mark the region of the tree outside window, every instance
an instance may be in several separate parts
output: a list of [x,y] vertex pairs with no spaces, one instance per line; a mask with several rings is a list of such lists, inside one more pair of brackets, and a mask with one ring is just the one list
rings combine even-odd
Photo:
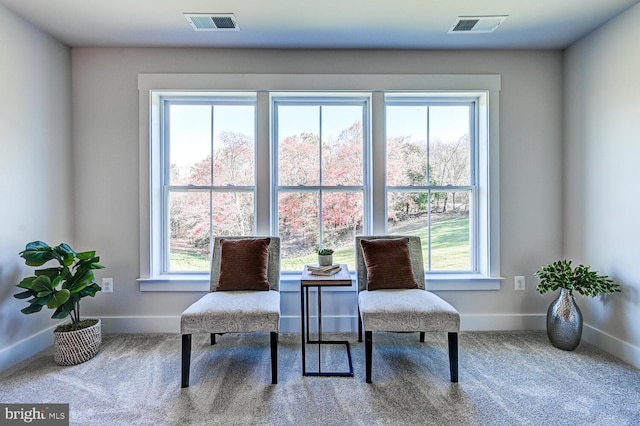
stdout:
[[429,271],[473,271],[472,229],[473,199],[475,179],[472,166],[473,150],[472,138],[473,120],[473,107],[471,103],[446,104],[412,99],[394,99],[387,102],[386,115],[387,230],[390,234],[419,235],[422,239],[425,268]]
[[275,100],[277,144],[277,228],[282,240],[282,270],[302,270],[304,264],[317,262],[316,251],[322,247],[334,249],[334,262],[348,264],[351,269],[355,268],[353,245],[354,237],[362,233],[364,218],[364,153],[366,133],[363,128],[367,111],[366,100],[327,99],[311,102],[304,100]]
[[255,104],[220,99],[218,100],[169,102],[166,106],[166,170],[164,190],[167,215],[165,223],[169,230],[165,234],[166,241],[165,270],[169,272],[193,272],[208,271],[210,266],[210,246],[213,236],[239,236],[254,234],[255,197]]

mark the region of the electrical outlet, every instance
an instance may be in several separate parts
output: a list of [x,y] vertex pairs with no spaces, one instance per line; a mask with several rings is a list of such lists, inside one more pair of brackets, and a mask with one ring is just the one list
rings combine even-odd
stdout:
[[525,291],[525,276],[515,276],[514,283],[515,287],[515,291]]
[[113,293],[113,278],[102,278],[102,292],[105,293]]

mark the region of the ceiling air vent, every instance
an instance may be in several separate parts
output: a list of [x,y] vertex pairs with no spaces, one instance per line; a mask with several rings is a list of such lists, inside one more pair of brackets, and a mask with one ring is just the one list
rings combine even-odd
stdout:
[[468,16],[458,17],[448,32],[449,34],[454,33],[460,34],[467,33],[490,33],[496,30],[497,28],[507,17],[506,15],[502,16]]
[[233,14],[203,14],[185,13],[184,15],[187,20],[195,31],[241,31]]

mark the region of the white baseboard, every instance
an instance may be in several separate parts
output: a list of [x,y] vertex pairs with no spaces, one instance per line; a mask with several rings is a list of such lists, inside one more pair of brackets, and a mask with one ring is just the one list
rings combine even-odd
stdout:
[[27,359],[52,345],[54,340],[53,329],[59,324],[54,324],[54,325],[41,331],[31,336],[13,344],[0,350],[0,372],[22,361]]
[[180,316],[101,316],[102,324],[102,333],[172,333],[176,334],[180,333]]
[[[525,315],[515,314],[503,314],[501,315],[461,315],[461,331],[490,331],[545,330],[545,314],[529,314]],[[139,316],[133,317],[115,316],[113,317],[101,317],[103,324],[103,333],[180,333],[180,316]],[[357,316],[323,315],[323,331],[330,332],[357,332]],[[282,316],[280,326],[281,332],[300,332],[301,321],[299,316]],[[311,320],[312,328],[316,321],[312,315]]]
[[546,314],[470,314],[466,315],[461,315],[461,331],[514,331],[527,330],[544,331],[546,328]]
[[584,323],[582,337],[584,341],[593,345],[635,367],[640,369],[640,348],[632,345]]
[[[346,333],[351,332],[357,332],[358,321],[356,316],[348,316],[322,315],[322,328],[323,332],[342,332]],[[301,321],[299,316],[281,316],[280,323],[280,331],[287,333],[300,333],[301,329]],[[317,331],[317,317],[312,315],[310,318],[310,329],[313,333]]]

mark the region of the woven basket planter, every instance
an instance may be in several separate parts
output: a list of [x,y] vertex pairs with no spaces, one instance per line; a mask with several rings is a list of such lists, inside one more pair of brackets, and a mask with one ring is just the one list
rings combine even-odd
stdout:
[[76,365],[87,361],[93,358],[98,351],[101,341],[101,320],[98,319],[95,325],[79,330],[62,332],[60,331],[54,331],[54,360],[58,365],[65,366]]

